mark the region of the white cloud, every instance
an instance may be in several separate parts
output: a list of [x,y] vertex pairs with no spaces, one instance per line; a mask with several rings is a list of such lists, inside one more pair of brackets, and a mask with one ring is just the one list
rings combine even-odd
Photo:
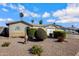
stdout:
[[17,7],[15,5],[11,4],[9,4],[8,7],[11,7],[9,8],[17,10]]
[[6,22],[7,21],[9,21],[10,22],[14,20],[11,18],[7,18]]
[[4,22],[5,20],[1,18],[0,17],[0,22]]
[[[8,4],[2,4],[0,5],[5,5],[5,6],[18,11],[18,12],[22,12],[24,15],[24,17],[40,17],[42,16],[34,12],[32,12],[24,7],[22,4],[16,4],[18,5],[10,4],[6,5]],[[3,11],[6,11],[7,13],[8,10],[4,8],[3,7]]]
[[7,3],[0,3],[0,5],[1,5],[5,7],[7,6]]
[[37,13],[29,11],[27,8],[24,12],[23,10],[24,17],[41,17],[41,15]]
[[72,8],[79,7],[79,3],[69,3],[68,5],[67,3],[67,8]]
[[26,10],[24,6],[20,4],[18,4],[18,9],[20,12],[24,12]]
[[2,8],[2,11],[7,12],[8,12],[8,9],[4,8]]
[[23,12],[24,16],[27,17],[31,16],[32,17],[40,17],[40,15],[36,13],[30,11],[23,6],[24,5],[18,4],[19,10],[21,12]]
[[32,12],[29,14],[33,17],[40,17],[40,15],[36,13]]
[[79,4],[67,4],[69,5],[65,8],[67,9],[58,10],[55,12],[53,14],[54,17],[58,17],[59,20],[56,22],[65,23],[78,22],[79,22]]
[[0,22],[12,22],[14,20],[11,18],[6,18],[8,19],[0,18]]
[[25,8],[23,5],[19,4],[16,5],[12,4],[8,4],[7,8],[8,7],[12,9],[16,10],[20,12],[22,12],[26,9]]
[[48,19],[47,22],[55,22],[55,19]]
[[6,3],[1,3],[0,5],[4,5],[2,6],[8,7],[12,9],[19,10],[17,11],[21,11],[25,10],[25,7],[21,4],[13,5],[15,4],[9,3],[10,4]]
[[60,17],[60,20],[57,20],[56,23],[68,23],[79,22],[79,18],[71,17]]
[[25,12],[23,12],[24,16],[25,17],[29,17],[29,14]]
[[46,12],[42,15],[43,18],[50,17],[50,13]]

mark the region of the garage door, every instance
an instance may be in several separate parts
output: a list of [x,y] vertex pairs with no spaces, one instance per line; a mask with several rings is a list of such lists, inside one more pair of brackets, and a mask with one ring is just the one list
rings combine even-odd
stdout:
[[49,36],[50,33],[54,33],[52,32],[55,31],[55,29],[47,29],[47,35]]

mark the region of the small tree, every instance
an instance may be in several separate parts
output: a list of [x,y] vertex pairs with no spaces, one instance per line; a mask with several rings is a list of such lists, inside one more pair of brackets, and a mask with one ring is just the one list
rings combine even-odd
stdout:
[[66,37],[66,32],[62,31],[54,31],[53,34],[54,34],[54,38],[57,38],[58,39],[57,42],[63,42]]
[[30,52],[35,55],[41,56],[41,55],[43,51],[42,47],[37,45],[33,45],[33,47],[32,47]]
[[39,24],[43,24],[43,21],[41,20],[40,19]]
[[22,12],[20,13],[20,17],[23,17],[24,16]]
[[32,18],[31,22],[34,23],[34,20]]
[[75,30],[75,31],[79,33],[79,29]]
[[22,19],[24,16],[25,15],[21,12],[19,15],[21,19],[22,21]]

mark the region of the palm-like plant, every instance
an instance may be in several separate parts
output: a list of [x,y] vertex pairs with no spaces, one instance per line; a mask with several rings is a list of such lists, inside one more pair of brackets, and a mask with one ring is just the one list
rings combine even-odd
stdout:
[[31,21],[33,25],[34,21],[34,20],[32,19]]
[[22,12],[20,13],[20,17],[23,17],[24,16]]
[[19,15],[21,19],[22,21],[22,19],[24,16],[25,15],[21,12]]
[[41,20],[40,19],[39,24],[43,24],[43,21]]
[[[26,44],[26,40],[29,39],[25,36],[27,36],[27,33],[25,33],[24,42],[24,44]],[[24,16],[25,15],[21,12],[19,15],[21,19],[22,21],[22,19]]]

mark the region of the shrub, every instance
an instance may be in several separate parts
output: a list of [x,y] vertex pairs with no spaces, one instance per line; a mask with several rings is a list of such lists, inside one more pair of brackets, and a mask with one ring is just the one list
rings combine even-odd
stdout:
[[10,43],[11,42],[5,42],[0,46],[4,47],[8,47]]
[[31,50],[31,52],[32,54],[40,56],[43,51],[42,47],[37,45],[34,45]]
[[53,38],[53,33],[49,33],[49,37],[52,38]]
[[38,28],[35,33],[35,36],[38,41],[39,41],[43,40],[47,38],[47,34],[45,30],[40,28]]
[[28,26],[26,29],[27,36],[29,33],[30,28]]
[[54,38],[58,38],[58,42],[60,42],[64,41],[64,40],[66,36],[66,32],[62,31],[55,31],[53,32],[54,34]]
[[30,27],[27,31],[28,38],[32,39],[36,36],[34,36],[36,29],[31,28]]

